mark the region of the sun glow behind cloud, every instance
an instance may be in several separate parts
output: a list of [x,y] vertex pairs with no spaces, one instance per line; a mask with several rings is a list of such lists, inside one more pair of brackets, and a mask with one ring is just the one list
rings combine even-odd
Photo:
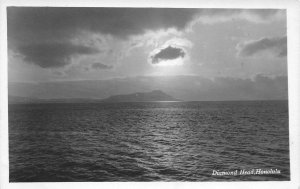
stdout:
[[153,64],[153,66],[161,67],[172,66],[182,66],[184,63],[184,58],[176,58],[178,59],[170,60],[163,60],[161,61],[157,64]]
[[168,76],[185,75],[189,75],[191,74],[190,65],[190,58],[188,57],[181,58],[181,57],[176,59],[170,60],[163,60],[158,63],[160,64],[151,64],[152,66],[152,68],[150,72],[149,73],[150,76]]
[[183,64],[174,66],[174,63],[171,64],[173,65],[166,65],[170,63],[165,62],[165,63],[166,64],[153,67],[152,72],[149,74],[147,75],[152,76],[171,76],[184,75],[188,75],[188,71],[187,70]]

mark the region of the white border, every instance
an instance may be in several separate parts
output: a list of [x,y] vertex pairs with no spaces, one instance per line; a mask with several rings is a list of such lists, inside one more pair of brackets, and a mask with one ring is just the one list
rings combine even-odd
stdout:
[[[62,1],[48,0],[23,0],[22,2],[17,0],[1,0],[0,19],[0,61],[0,92],[0,105],[1,103],[0,115],[0,188],[6,189],[7,188],[14,189],[20,188],[24,189],[41,188],[93,188],[97,187],[106,188],[126,188],[131,189],[144,187],[144,189],[153,188],[241,188],[245,189],[260,188],[268,189],[295,188],[300,188],[299,179],[300,181],[300,150],[299,146],[300,142],[300,34],[300,0],[254,0],[250,1],[234,0],[143,0],[102,0],[97,2],[94,0],[66,0]],[[289,113],[290,149],[291,181],[280,181],[248,182],[244,181],[240,182],[147,182],[101,182],[97,183],[93,182],[53,183],[8,183],[8,135],[7,102],[7,49],[6,16],[6,6],[48,6],[57,7],[61,6],[82,7],[156,7],[201,8],[262,8],[287,9],[287,15],[288,56],[288,75],[289,97]]]

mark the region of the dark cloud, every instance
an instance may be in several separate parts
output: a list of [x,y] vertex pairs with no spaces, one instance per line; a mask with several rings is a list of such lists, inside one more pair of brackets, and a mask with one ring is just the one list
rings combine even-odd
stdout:
[[37,38],[50,39],[62,39],[70,37],[79,31],[90,31],[105,34],[110,34],[121,38],[125,38],[131,35],[141,34],[147,30],[151,30],[173,28],[180,30],[186,27],[189,22],[193,19],[198,10],[196,9],[184,9],[168,8],[166,9],[152,8],[74,8],[61,7],[59,8],[43,7],[38,8],[30,7],[10,7],[7,9],[8,19],[8,33],[9,37],[13,38],[17,37],[20,40],[28,40],[29,36],[33,41]]
[[165,60],[171,60],[176,59],[181,57],[182,59],[185,55],[185,53],[183,49],[175,47],[169,46],[165,48],[160,50],[159,52],[152,56],[151,55],[152,63],[153,64],[158,64],[160,61]]
[[[70,52],[60,54],[59,49],[52,52],[46,51],[42,52],[42,50],[52,49],[52,43],[67,43],[81,32],[86,31],[94,33],[108,34],[121,39],[126,39],[130,36],[135,35],[142,34],[146,31],[151,30],[174,28],[178,30],[184,30],[193,20],[202,16],[219,16],[236,15],[241,12],[245,11],[249,11],[263,18],[268,18],[275,14],[278,10],[256,10],[230,9],[204,9],[182,8],[112,8],[86,7],[7,7],[7,22],[8,44],[8,48],[23,53],[26,59],[42,67],[62,66],[68,64],[70,56]],[[38,49],[36,44],[44,44],[44,48]],[[52,58],[48,54],[55,54]],[[32,52],[35,48],[38,52]],[[64,49],[61,51],[68,51]]]
[[[8,48],[19,52],[25,56],[25,60],[43,67],[60,67],[68,64],[71,55],[75,53],[80,54],[87,54],[90,49],[82,47],[82,48],[71,46],[67,44],[63,45],[63,43],[69,43],[70,40],[82,31],[86,31],[94,33],[109,34],[119,38],[124,39],[131,35],[142,34],[147,30],[152,30],[174,28],[182,31],[194,17],[198,10],[196,9],[180,9],[138,8],[99,8],[41,7],[8,7],[7,12]],[[60,45],[51,44],[60,42]],[[67,49],[68,45],[71,49]]]
[[87,54],[93,54],[99,52],[99,51],[93,48],[85,46],[76,45],[65,43],[42,43],[40,44],[32,44],[24,46],[22,46],[18,48],[19,52],[23,54],[24,55],[24,59],[26,62],[34,64],[44,68],[62,67],[68,64],[70,64],[70,60],[72,56]]
[[152,30],[174,28],[181,30],[185,28],[191,21],[197,17],[206,16],[212,17],[217,16],[230,16],[245,12],[249,13],[263,19],[267,19],[272,17],[280,10],[276,9],[255,9],[251,10],[245,9],[204,9],[182,8],[107,8],[59,7],[7,7],[7,24],[9,43],[17,42],[36,42],[42,40],[58,40],[68,39],[73,36],[78,32],[83,31],[90,31],[98,33],[107,34],[122,38],[125,38],[131,35],[141,34],[148,30]]
[[112,66],[106,65],[99,62],[95,63],[94,62],[91,66],[91,68],[99,70],[98,69],[100,70],[105,69],[111,69],[114,67]]
[[268,52],[273,54],[274,56],[279,57],[286,57],[287,55],[287,38],[285,35],[284,37],[264,38],[263,38],[259,40],[242,43],[238,45],[239,55],[240,56],[248,57],[249,56],[253,56],[259,54],[263,52]]

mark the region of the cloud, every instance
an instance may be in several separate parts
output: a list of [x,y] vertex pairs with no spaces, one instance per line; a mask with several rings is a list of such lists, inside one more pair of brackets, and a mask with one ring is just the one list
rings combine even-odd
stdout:
[[[243,19],[254,22],[271,20],[277,15],[282,14],[283,10],[261,9],[262,10],[255,9],[251,10],[243,9],[206,9],[184,8],[126,8],[84,7],[7,7],[7,20],[8,48],[12,50],[17,51],[25,56],[26,60],[45,68],[50,67],[60,67],[70,63],[70,52],[63,53],[52,51],[54,55],[52,59],[48,54],[47,48],[38,49],[38,53],[32,51],[37,44],[44,44],[45,47],[50,43],[59,43],[63,46],[67,46],[71,42],[76,41],[77,46],[101,46],[107,48],[102,44],[105,42],[104,38],[111,38],[121,40],[129,40],[131,37],[143,35],[148,32],[158,35],[158,33],[166,34],[186,31],[191,28],[195,20],[199,20],[203,23],[212,19],[214,22],[229,21],[233,18]],[[91,37],[91,41],[83,40],[74,40],[87,33],[104,36],[103,38]],[[133,48],[144,44],[138,42]],[[84,52],[76,54],[89,54]],[[43,49],[47,51],[42,52]]]
[[[10,37],[18,37],[23,40],[26,37],[43,37],[48,39],[59,38],[63,39],[68,38],[74,34],[81,31],[92,31],[97,33],[108,34],[121,38],[126,38],[131,35],[142,34],[147,30],[153,30],[173,28],[180,30],[184,29],[198,11],[197,9],[184,9],[168,8],[164,9],[158,8],[82,8],[69,8],[65,7],[57,8],[44,7],[40,8],[28,7],[10,7],[7,9],[8,19],[8,33]],[[39,36],[29,35],[33,33]]]
[[54,68],[63,67],[71,63],[71,59],[73,56],[82,55],[94,54],[99,52],[97,49],[86,46],[75,45],[66,43],[41,43],[39,44],[31,44],[19,47],[18,49],[20,53],[24,56],[24,60],[29,63],[31,63],[39,66],[43,68]]
[[160,47],[156,48],[151,52],[149,54],[148,58],[148,62],[153,65],[157,65],[161,66],[168,65],[182,65],[184,61],[189,60],[188,51],[189,49],[193,47],[193,43],[185,38],[180,38],[176,37],[168,40],[163,43]]
[[279,15],[285,14],[285,11],[276,9],[207,9],[181,8],[116,8],[66,7],[7,7],[7,16],[8,20],[7,24],[9,43],[32,42],[52,40],[65,40],[73,37],[83,31],[106,34],[124,39],[130,36],[143,34],[147,31],[167,30],[174,27],[177,30],[185,30],[195,19],[199,19],[203,22],[211,20],[215,21],[227,21],[234,18],[252,21],[268,21]]
[[173,38],[165,42],[164,46],[168,46],[168,45],[184,48],[191,48],[193,47],[193,43],[190,41],[184,38],[179,38],[175,37],[177,38]]
[[224,22],[236,20],[243,20],[254,23],[264,23],[272,21],[281,20],[284,18],[286,13],[285,10],[277,9],[201,9],[200,14],[199,12],[197,19],[194,21],[198,22],[197,21],[201,22],[205,24],[211,24],[220,22]]
[[[132,36],[143,34],[148,31],[167,30],[171,28],[177,31],[185,29],[187,25],[191,22],[198,11],[197,9],[183,9],[169,8],[165,9],[157,8],[94,8],[44,7],[8,7],[7,12],[8,48],[22,54],[26,57],[25,60],[45,68],[50,67],[60,67],[66,65],[70,62],[70,52],[64,53],[65,49],[61,50],[55,50],[49,53],[48,48],[52,49],[51,47],[35,48],[37,43],[45,46],[49,43],[66,43],[67,46],[70,41],[78,45],[103,47],[103,39],[96,42],[92,41],[80,40],[80,36],[84,35],[88,32],[90,35],[97,34],[101,34],[104,38],[125,40]],[[39,52],[32,52],[36,50]]]
[[287,38],[288,37],[285,36],[281,37],[276,37],[270,38],[266,37],[258,40],[244,42],[237,45],[238,53],[239,56],[244,57],[248,57],[265,54],[268,53],[274,56],[279,57],[286,57],[287,55]]
[[95,63],[94,62],[91,66],[91,68],[98,70],[108,69],[112,69],[114,67],[112,66],[106,65],[99,62]]
[[161,61],[168,60],[173,60],[179,58],[184,58],[185,54],[184,50],[180,48],[169,46],[165,48],[160,50],[159,52],[151,56],[152,62],[152,64],[157,64]]

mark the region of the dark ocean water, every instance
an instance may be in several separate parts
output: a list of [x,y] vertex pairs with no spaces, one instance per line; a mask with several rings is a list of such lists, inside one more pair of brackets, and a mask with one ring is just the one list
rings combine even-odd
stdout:
[[[289,165],[288,101],[253,101],[251,102],[166,102],[91,104],[37,104],[9,105],[9,140],[10,182],[79,181],[199,181],[268,180],[290,180]],[[242,169],[250,170],[255,168],[266,169],[279,169],[281,174],[222,176],[212,176],[212,170],[224,171]]]

